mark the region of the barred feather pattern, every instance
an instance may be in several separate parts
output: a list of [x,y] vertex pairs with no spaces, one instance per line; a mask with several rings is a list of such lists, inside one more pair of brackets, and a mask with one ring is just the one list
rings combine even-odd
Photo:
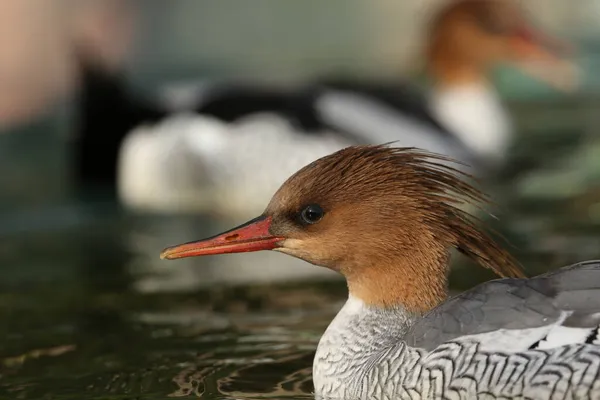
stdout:
[[406,330],[414,318],[398,309],[393,312],[369,309],[352,297],[334,320],[321,340],[314,363],[313,376],[317,398],[372,399],[556,399],[600,399],[600,346],[597,340],[548,348],[509,352],[488,351],[481,348],[486,334],[481,335],[482,340],[477,340],[475,336],[460,338],[442,344],[429,352],[409,346],[398,338],[398,329]]

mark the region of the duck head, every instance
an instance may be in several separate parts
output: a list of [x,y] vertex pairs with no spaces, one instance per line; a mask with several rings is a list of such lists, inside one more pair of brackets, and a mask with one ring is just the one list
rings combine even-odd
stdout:
[[410,148],[395,148],[383,146],[357,146],[344,149],[311,163],[289,178],[274,195],[262,215],[236,228],[210,238],[167,248],[160,255],[165,259],[266,250],[278,251],[339,272],[345,276],[351,294],[369,304],[384,307],[402,306],[414,312],[426,312],[444,300],[447,295],[448,263],[451,249],[456,248],[483,266],[491,269],[501,276],[523,276],[522,272],[510,254],[499,246],[474,217],[461,210],[462,204],[485,202],[485,197],[468,182],[468,177],[455,169],[447,158]]

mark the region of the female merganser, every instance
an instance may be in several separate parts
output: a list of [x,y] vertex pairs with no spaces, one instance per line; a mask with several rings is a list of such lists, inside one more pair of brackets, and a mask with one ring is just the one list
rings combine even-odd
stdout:
[[177,115],[158,124],[138,127],[125,139],[120,154],[118,188],[121,200],[125,205],[135,209],[176,212],[205,211],[242,215],[255,214],[286,177],[313,160],[349,145],[396,142],[403,146],[421,148],[457,159],[471,166],[468,172],[480,175],[501,164],[510,141],[511,123],[488,79],[493,66],[501,62],[521,63],[532,58],[545,58],[553,62],[543,65],[545,71],[557,61],[545,48],[558,47],[532,30],[521,12],[509,1],[460,0],[450,2],[432,22],[426,47],[427,70],[432,78],[433,88],[428,98],[419,95],[407,85],[387,82],[335,82],[326,80],[291,90],[237,86],[210,85],[191,107],[197,114]]
[[[412,149],[377,146],[358,146],[347,148],[313,162],[289,178],[274,195],[262,215],[234,229],[211,238],[164,249],[161,258],[172,259],[213,254],[275,250],[339,272],[347,279],[349,298],[320,340],[313,365],[313,378],[317,396],[350,399],[397,398],[474,398],[583,399],[600,398],[600,341],[598,335],[600,320],[600,261],[588,261],[528,279],[511,255],[498,245],[476,219],[460,208],[465,203],[479,203],[486,198],[462,177],[461,173],[447,164],[447,157]],[[447,300],[448,260],[453,247],[480,264],[507,278],[488,282]]]

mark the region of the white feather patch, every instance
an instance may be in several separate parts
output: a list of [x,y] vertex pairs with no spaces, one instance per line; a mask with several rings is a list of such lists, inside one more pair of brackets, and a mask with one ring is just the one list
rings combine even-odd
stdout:
[[584,343],[590,334],[593,333],[594,328],[579,328],[560,326],[554,326],[545,339],[541,340],[537,348],[542,349],[546,349],[558,347],[571,344]]

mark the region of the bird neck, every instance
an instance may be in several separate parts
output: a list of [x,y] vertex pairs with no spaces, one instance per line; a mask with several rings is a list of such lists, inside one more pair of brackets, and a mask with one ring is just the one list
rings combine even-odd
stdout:
[[401,256],[393,257],[382,257],[378,260],[374,259],[371,264],[364,264],[359,268],[354,268],[345,272],[350,295],[354,298],[359,299],[368,306],[383,309],[403,309],[415,315],[422,315],[438,305],[446,299],[448,294],[448,270],[449,254],[447,249],[442,246],[433,246],[423,251],[416,249],[402,252]]

